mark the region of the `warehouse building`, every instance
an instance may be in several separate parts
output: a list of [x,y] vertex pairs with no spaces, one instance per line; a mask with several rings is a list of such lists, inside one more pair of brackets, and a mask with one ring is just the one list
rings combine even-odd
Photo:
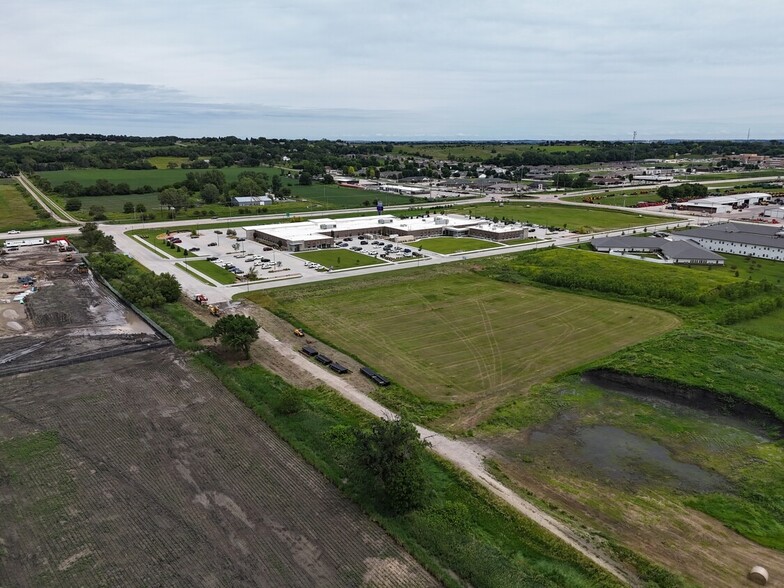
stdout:
[[779,226],[763,224],[752,224],[732,222],[728,222],[709,226],[690,229],[676,233],[674,237],[692,240],[715,252],[741,255],[783,261],[784,257],[784,230]]
[[231,202],[231,206],[264,206],[268,205],[272,203],[272,199],[267,196],[239,196],[237,197],[232,197]]
[[742,209],[752,205],[760,205],[768,203],[771,196],[767,193],[758,192],[750,193],[710,197],[692,200],[687,202],[676,204],[675,207],[680,210],[709,213],[728,213],[734,210]]

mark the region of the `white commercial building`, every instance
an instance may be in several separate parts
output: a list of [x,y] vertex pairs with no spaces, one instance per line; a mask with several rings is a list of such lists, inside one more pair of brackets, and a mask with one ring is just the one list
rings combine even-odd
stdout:
[[734,254],[775,260],[784,261],[784,230],[779,226],[763,224],[752,224],[729,222],[710,226],[690,229],[672,234],[672,237],[690,239],[715,252]]
[[408,240],[439,236],[467,236],[499,241],[528,238],[528,227],[518,223],[496,223],[480,218],[470,218],[460,215],[428,215],[406,218],[399,218],[392,215],[381,215],[335,219],[325,218],[295,222],[244,227],[246,238],[287,251],[300,251],[311,249],[333,247],[336,241],[346,237],[386,238],[392,240]]
[[766,204],[770,199],[770,194],[761,192],[716,196],[692,200],[686,202],[677,204],[676,207],[680,210],[711,213],[726,213],[753,205]]

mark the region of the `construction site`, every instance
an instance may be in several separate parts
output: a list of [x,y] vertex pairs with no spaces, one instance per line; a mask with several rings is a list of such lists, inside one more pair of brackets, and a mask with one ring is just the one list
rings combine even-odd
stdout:
[[150,324],[111,293],[109,289],[94,276],[80,256],[53,243],[18,249],[0,256],[0,375],[29,371],[57,365],[65,365],[168,345],[169,341]]

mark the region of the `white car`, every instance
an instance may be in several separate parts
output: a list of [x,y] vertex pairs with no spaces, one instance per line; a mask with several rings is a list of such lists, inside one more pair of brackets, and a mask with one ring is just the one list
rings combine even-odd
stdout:
[[9,235],[14,234],[20,234],[21,231],[17,230],[10,230],[7,232]]

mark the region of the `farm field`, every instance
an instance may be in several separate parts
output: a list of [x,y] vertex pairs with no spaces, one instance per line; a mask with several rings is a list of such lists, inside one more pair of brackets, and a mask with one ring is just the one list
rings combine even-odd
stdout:
[[660,223],[668,221],[665,217],[654,217],[641,215],[634,213],[568,205],[528,203],[504,203],[504,207],[494,204],[470,206],[455,208],[455,212],[469,212],[474,216],[504,219],[522,222],[528,222],[545,226],[553,226],[576,231],[593,232],[614,229],[622,229]]
[[384,261],[370,256],[341,248],[342,249],[329,249],[298,253],[294,254],[296,257],[321,264],[327,268],[331,267],[336,270],[386,263]]
[[436,582],[378,526],[370,521],[315,469],[308,465],[267,426],[204,370],[190,368],[179,351],[144,351],[84,365],[89,369],[57,368],[2,379],[0,394],[5,410],[0,417],[0,460],[4,469],[0,562],[5,584],[14,585],[56,586],[103,585],[183,585],[358,586],[364,583],[401,586],[436,586]]
[[451,237],[435,237],[412,242],[407,245],[415,247],[420,247],[425,250],[443,254],[450,254],[454,253],[500,247],[501,244],[479,239],[464,237],[457,238]]
[[443,428],[462,432],[473,427],[513,394],[525,394],[530,386],[560,372],[604,356],[623,347],[677,327],[680,320],[664,312],[526,286],[507,284],[453,268],[435,275],[432,268],[425,273],[412,271],[403,276],[363,276],[361,281],[350,279],[328,286],[316,285],[270,291],[248,297],[265,303],[295,318],[317,336],[359,357],[424,400],[452,405],[455,409],[437,424]]
[[236,282],[237,278],[233,273],[207,260],[191,260],[183,262],[187,265],[207,276],[222,284],[232,284]]

